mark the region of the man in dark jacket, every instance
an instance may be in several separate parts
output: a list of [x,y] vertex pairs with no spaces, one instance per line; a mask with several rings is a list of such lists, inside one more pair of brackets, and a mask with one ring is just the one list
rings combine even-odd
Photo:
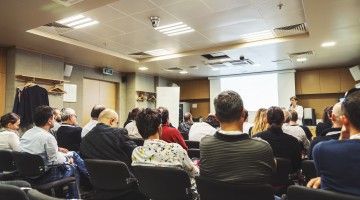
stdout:
[[73,109],[69,108],[63,108],[61,111],[61,117],[62,123],[60,127],[58,129],[56,133],[56,137],[58,144],[59,147],[62,147],[67,149],[71,151],[75,151],[78,152],[80,148],[81,138],[81,134],[82,128],[78,126],[77,125],[77,117],[76,113]]

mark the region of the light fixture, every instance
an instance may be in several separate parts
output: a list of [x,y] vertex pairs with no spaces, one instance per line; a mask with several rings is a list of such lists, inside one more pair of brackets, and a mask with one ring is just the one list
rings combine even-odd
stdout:
[[82,28],[93,25],[98,24],[99,22],[83,15],[76,15],[71,17],[70,17],[57,21],[56,22],[69,27],[76,29]]
[[297,58],[296,61],[299,62],[303,62],[307,61],[307,58],[305,57],[299,57],[301,58]]
[[331,47],[336,45],[336,42],[334,41],[327,41],[329,42],[325,42],[320,45],[323,47]]
[[247,42],[250,41],[260,40],[273,38],[275,37],[273,33],[273,31],[269,30],[265,30],[263,31],[257,32],[246,34],[241,35],[239,36],[240,38],[241,39]]
[[162,26],[161,26],[154,28],[156,30],[160,32],[169,36],[173,36],[182,34],[189,33],[195,31],[195,30],[182,22],[178,22],[176,23],[170,24]]
[[219,71],[220,69],[215,67],[211,67],[211,70],[214,71]]
[[144,53],[154,56],[159,56],[171,54],[171,52],[165,49],[154,49],[156,50],[145,51]]
[[178,72],[181,74],[187,74],[189,72],[183,70],[183,71]]
[[149,69],[148,68],[144,66],[137,68],[141,71],[145,71]]

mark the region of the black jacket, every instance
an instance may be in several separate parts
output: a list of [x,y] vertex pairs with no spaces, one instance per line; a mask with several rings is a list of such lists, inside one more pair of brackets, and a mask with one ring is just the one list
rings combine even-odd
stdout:
[[[323,136],[319,136],[317,137],[311,142],[309,151],[308,155],[309,159],[313,159],[312,152],[315,145],[321,142],[331,140],[338,140],[340,136],[341,128],[330,128],[325,130],[321,133],[325,135]],[[326,134],[332,132],[336,134],[326,135]]]
[[131,166],[131,155],[133,150],[136,146],[134,142],[129,140],[127,136],[127,130],[122,128],[113,128],[102,123],[98,123],[82,140],[80,147],[80,151],[82,156],[86,159],[95,159],[112,160],[121,161],[125,163],[129,166]]
[[67,149],[70,151],[80,151],[81,135],[82,128],[80,127],[64,124],[60,126],[56,133],[56,137],[58,144],[59,147],[62,147]]

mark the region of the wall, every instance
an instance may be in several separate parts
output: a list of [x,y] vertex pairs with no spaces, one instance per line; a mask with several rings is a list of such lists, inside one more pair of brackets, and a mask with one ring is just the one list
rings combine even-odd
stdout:
[[[7,91],[6,100],[6,111],[11,111],[13,106],[13,102],[16,90],[16,87],[24,87],[24,82],[16,81],[15,75],[39,76],[54,79],[63,79],[64,62],[61,58],[45,55],[38,53],[14,48],[7,51],[7,78],[6,93]],[[116,110],[119,114],[121,124],[126,120],[127,114],[124,109],[126,104],[126,86],[121,81],[121,74],[116,72],[115,71],[113,76],[104,76],[98,69],[75,65],[74,66],[71,77],[67,79],[70,84],[77,84],[77,102],[71,103],[63,102],[62,96],[57,96],[49,95],[50,106],[62,108],[63,107],[70,107],[76,110],[77,114],[79,117],[78,121],[82,122],[81,116],[83,115],[82,111],[83,91],[83,78],[87,78],[114,82],[118,84],[118,105]],[[46,88],[51,86],[50,85],[40,85]]]
[[6,87],[6,49],[4,49],[0,48],[0,116],[4,114],[5,114],[5,105]]

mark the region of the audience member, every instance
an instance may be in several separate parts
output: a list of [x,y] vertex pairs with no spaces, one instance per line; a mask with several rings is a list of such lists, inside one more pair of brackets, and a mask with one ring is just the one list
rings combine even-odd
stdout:
[[136,116],[139,111],[139,108],[134,108],[133,110],[128,113],[128,115],[127,119],[124,123],[123,127],[125,128],[126,125],[132,121],[134,121]]
[[68,165],[59,165],[58,167],[54,167],[48,168],[48,172],[43,176],[38,178],[37,181],[39,183],[46,183],[54,181],[61,179],[65,177],[74,176],[76,177],[76,184],[72,187],[69,188],[69,192],[67,195],[68,198],[79,198],[77,187],[79,183],[79,176],[75,176],[77,169],[80,173],[88,178],[88,173],[86,169],[83,161],[77,153],[58,147],[56,140],[52,134],[50,133],[50,129],[53,127],[55,122],[52,108],[48,106],[39,106],[34,110],[33,118],[35,126],[24,133],[20,140],[20,145],[21,151],[41,156],[46,166],[66,163]]
[[301,166],[301,147],[299,141],[294,137],[284,133],[281,128],[284,121],[284,114],[281,108],[277,107],[270,107],[267,112],[267,121],[269,125],[269,130],[256,134],[256,137],[259,137],[269,143],[273,151],[275,157],[279,157],[289,159],[292,164],[292,172],[295,172],[299,170]]
[[188,140],[189,138],[189,132],[190,128],[193,124],[193,121],[192,116],[190,112],[186,112],[184,115],[184,121],[181,123],[180,124],[178,128],[179,131],[185,140]]
[[55,123],[53,129],[52,127],[51,131],[55,136],[56,138],[56,133],[59,128],[60,128],[61,124],[61,113],[60,109],[56,108],[53,108],[54,112]]
[[62,123],[56,133],[56,138],[59,146],[67,149],[71,151],[76,151],[78,152],[80,148],[81,138],[81,134],[82,128],[78,126],[77,125],[77,116],[74,110],[70,108],[63,108],[62,111],[61,115]]
[[151,166],[170,167],[179,168],[185,170],[190,176],[193,190],[196,189],[194,177],[199,174],[198,168],[193,164],[191,160],[188,156],[186,151],[180,145],[176,143],[168,143],[160,139],[160,135],[162,131],[161,121],[161,117],[159,113],[155,110],[149,109],[151,108],[146,108],[140,112],[136,118],[136,123],[139,131],[142,136],[145,139],[144,144],[145,145],[135,148],[132,154],[132,166],[141,165]]
[[243,121],[244,121],[243,106],[243,102],[239,94],[233,91],[223,91],[215,98],[214,103],[217,118],[220,122],[220,130],[216,132],[213,136],[205,136],[200,143],[200,152],[201,156],[200,175],[209,178],[230,183],[241,184],[262,184],[269,183],[272,174],[275,169],[275,163],[273,153],[270,145],[264,141],[261,140],[251,139],[248,134],[242,133]]
[[250,134],[249,132],[250,128],[254,125],[250,123],[248,121],[248,112],[245,108],[244,110],[244,120],[243,129],[243,133],[247,133]]
[[91,116],[91,118],[89,122],[82,128],[81,137],[81,138],[85,137],[87,133],[95,127],[98,122],[98,118],[100,114],[104,109],[105,111],[105,106],[101,105],[95,105],[92,109],[90,114]]
[[17,132],[19,129],[20,122],[20,118],[17,114],[13,113],[8,113],[0,117],[0,150],[20,151],[19,142],[19,137]]
[[211,114],[210,113],[204,122],[198,122],[194,123],[189,132],[189,140],[194,141],[198,141],[200,142],[203,137],[207,135],[213,135],[216,133],[218,126],[219,128],[219,123],[215,115]]
[[136,125],[135,119],[139,111],[140,111],[139,108],[136,108],[131,111],[132,115],[132,117],[134,117],[125,127],[126,131],[127,130],[129,138],[142,139],[142,136],[140,134]]
[[81,143],[80,150],[81,154],[87,159],[91,159],[114,160],[121,161],[125,163],[129,166],[131,165],[131,155],[133,150],[136,146],[126,135],[126,129],[118,128],[118,114],[114,110],[110,109],[106,109],[101,112],[98,119],[99,123],[83,138]]
[[310,180],[307,185],[308,187],[317,188],[321,187],[322,189],[335,191],[337,192],[360,196],[360,171],[357,169],[360,164],[360,157],[357,152],[360,152],[360,91],[355,91],[347,96],[342,103],[341,109],[343,114],[340,117],[342,124],[341,140],[335,140],[325,141],[315,145],[313,152],[313,156],[316,168],[320,176],[320,177]]
[[169,121],[169,112],[166,108],[162,107],[159,107],[158,110],[161,115],[162,123],[162,133],[160,136],[161,139],[167,142],[172,143],[177,143],[182,146],[186,151],[188,148],[182,136],[178,130],[176,128],[172,127]]
[[333,106],[329,106],[324,109],[324,110],[322,118],[322,122],[319,122],[316,127],[316,136],[323,136],[322,133],[323,131],[332,127],[332,123],[330,118],[331,118]]
[[294,96],[290,98],[290,102],[291,102],[289,109],[290,112],[290,110],[297,111],[295,112],[299,115],[298,116],[297,124],[302,125],[303,123],[302,124],[303,116],[303,107],[299,105],[298,104],[298,98],[295,96]]
[[309,128],[306,126],[301,125],[297,124],[298,119],[298,115],[296,111],[292,110],[288,111],[290,112],[290,120],[289,124],[292,126],[298,126],[303,129],[305,133],[308,140],[311,141],[312,137],[312,134]]
[[282,129],[284,133],[288,134],[294,137],[302,144],[303,150],[305,150],[305,153],[308,152],[310,145],[310,143],[303,129],[298,126],[291,126],[290,123],[291,116],[289,111],[285,109],[283,109],[285,119],[285,123],[282,125]]
[[337,140],[339,139],[342,126],[343,125],[341,120],[340,117],[342,114],[341,107],[341,103],[339,102],[333,106],[331,117],[332,124],[332,128],[327,129],[323,131],[324,136],[319,136],[314,139],[311,143],[309,153],[309,159],[312,159],[312,153],[314,146],[320,142],[324,141],[333,140],[331,139]]
[[267,109],[263,108],[260,108],[256,113],[253,126],[249,129],[249,132],[250,136],[253,136],[260,132],[266,131],[268,127],[267,119],[266,115]]

